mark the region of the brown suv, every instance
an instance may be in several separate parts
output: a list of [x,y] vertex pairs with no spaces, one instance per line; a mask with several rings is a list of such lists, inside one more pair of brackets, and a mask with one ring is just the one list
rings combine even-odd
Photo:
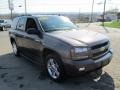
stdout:
[[54,15],[41,15],[39,16],[22,16],[18,17],[13,20],[13,25],[10,31],[9,30],[10,39],[13,49],[14,54],[17,56],[22,55],[26,57],[30,60],[36,63],[40,64],[41,68],[44,68],[47,72],[50,77],[51,78],[56,81],[58,81],[62,80],[65,75],[79,75],[90,71],[95,73],[99,75],[101,74],[102,67],[106,65],[111,61],[112,55],[112,51],[109,46],[110,46],[110,42],[108,38],[108,37],[99,33],[85,30],[78,29],[67,17]]

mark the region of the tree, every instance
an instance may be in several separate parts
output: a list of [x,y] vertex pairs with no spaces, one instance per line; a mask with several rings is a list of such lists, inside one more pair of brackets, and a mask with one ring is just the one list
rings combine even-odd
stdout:
[[111,8],[110,10],[106,11],[106,14],[116,14],[116,16],[119,11],[119,9],[115,8]]

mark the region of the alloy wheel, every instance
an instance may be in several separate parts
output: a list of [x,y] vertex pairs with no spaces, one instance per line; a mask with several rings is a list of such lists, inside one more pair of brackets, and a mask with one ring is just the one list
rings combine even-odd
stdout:
[[54,79],[55,79],[59,78],[60,74],[59,69],[59,67],[56,61],[54,60],[56,59],[50,58],[49,57],[47,64],[47,69],[50,76]]

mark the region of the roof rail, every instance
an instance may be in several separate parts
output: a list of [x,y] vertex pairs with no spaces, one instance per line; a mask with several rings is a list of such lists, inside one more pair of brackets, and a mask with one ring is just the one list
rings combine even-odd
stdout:
[[19,15],[22,16],[33,16],[30,14],[21,14],[23,15]]

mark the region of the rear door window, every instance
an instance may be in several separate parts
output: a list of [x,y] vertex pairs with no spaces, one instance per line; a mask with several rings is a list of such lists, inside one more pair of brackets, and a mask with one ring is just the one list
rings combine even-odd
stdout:
[[22,17],[21,19],[20,17],[17,25],[17,30],[25,31],[26,19],[27,18]]
[[17,17],[13,19],[13,23],[11,20],[12,27],[11,28],[15,30],[16,30],[17,25],[19,18],[20,17]]

